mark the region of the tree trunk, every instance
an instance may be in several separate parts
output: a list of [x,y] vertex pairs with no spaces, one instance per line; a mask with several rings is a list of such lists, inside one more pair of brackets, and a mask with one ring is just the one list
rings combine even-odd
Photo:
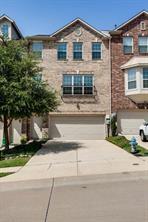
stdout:
[[4,116],[4,129],[5,143],[5,149],[7,149],[8,151],[9,147],[9,139],[8,126],[8,120],[6,116]]
[[28,142],[30,138],[29,131],[29,118],[27,118],[26,121],[26,132],[27,140]]

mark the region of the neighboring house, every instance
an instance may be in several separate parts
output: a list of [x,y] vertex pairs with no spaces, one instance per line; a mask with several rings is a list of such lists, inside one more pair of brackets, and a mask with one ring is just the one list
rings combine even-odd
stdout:
[[[6,38],[10,40],[15,39],[15,40],[19,40],[19,39],[23,38],[22,34],[15,22],[15,21],[11,19],[11,18],[4,14],[5,15],[0,16],[0,35],[2,35]],[[13,121],[11,126],[9,130],[10,130],[10,141],[14,143],[19,143],[20,141],[21,123],[21,121]],[[3,125],[0,121],[0,145],[4,142],[3,131]]]
[[148,11],[142,11],[118,27],[114,30],[110,32],[111,36],[111,64],[112,80],[111,84],[112,94],[112,101],[111,99],[112,107],[112,112],[117,113],[118,125],[118,131],[124,134],[138,134],[138,130],[140,125],[142,124],[144,120],[148,120]]
[[46,121],[36,117],[31,119],[32,138],[41,138],[43,129],[48,127],[48,134],[49,138],[76,139],[104,139],[106,135],[106,130],[105,121],[106,115],[109,115],[111,111],[111,95],[110,84],[111,80],[110,67],[110,37],[108,32],[99,31],[82,20],[78,18],[49,36],[47,35],[38,35],[29,37],[31,43],[31,47],[33,51],[40,60],[40,64],[43,68],[42,74],[39,74],[39,77],[48,82],[50,87],[56,90],[59,98],[60,104],[56,112],[50,113]]

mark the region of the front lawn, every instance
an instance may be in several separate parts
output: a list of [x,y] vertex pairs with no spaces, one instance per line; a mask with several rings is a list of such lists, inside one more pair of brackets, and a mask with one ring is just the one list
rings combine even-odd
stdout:
[[[131,142],[125,137],[123,136],[114,136],[116,137],[109,136],[111,137],[107,137],[106,140],[120,147],[130,153],[131,153],[131,147],[129,143]],[[148,150],[144,148],[139,145],[137,145],[137,153],[134,155],[141,156],[148,156]]]
[[9,175],[13,173],[0,173],[0,177],[8,176]]
[[21,158],[18,157],[13,159],[9,159],[1,160],[0,163],[0,168],[10,167],[23,166],[29,161],[30,157],[19,157]]
[[8,150],[5,150],[1,151],[0,160],[0,168],[8,167],[23,166],[27,163],[32,156],[40,149],[42,145],[45,141],[34,141],[32,142],[24,145],[20,145],[16,146],[15,147]]

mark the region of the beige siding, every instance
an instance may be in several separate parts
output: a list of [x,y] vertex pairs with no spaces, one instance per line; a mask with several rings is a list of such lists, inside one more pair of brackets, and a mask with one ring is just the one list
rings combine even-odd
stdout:
[[13,141],[14,144],[20,144],[21,134],[22,125],[22,121],[20,120],[13,120],[12,123],[12,127]]
[[31,133],[31,137],[34,139],[41,139],[42,137],[42,117],[32,117],[31,122],[31,130],[32,128]]

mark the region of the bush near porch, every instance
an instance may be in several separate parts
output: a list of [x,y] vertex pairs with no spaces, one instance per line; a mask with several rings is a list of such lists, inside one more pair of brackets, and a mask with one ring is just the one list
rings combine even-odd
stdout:
[[[106,140],[114,144],[130,153],[131,153],[131,149],[130,142],[126,137],[122,136],[109,136],[111,137],[107,137]],[[140,156],[148,156],[148,150],[144,148],[139,145],[137,145],[137,153],[133,155]]]

